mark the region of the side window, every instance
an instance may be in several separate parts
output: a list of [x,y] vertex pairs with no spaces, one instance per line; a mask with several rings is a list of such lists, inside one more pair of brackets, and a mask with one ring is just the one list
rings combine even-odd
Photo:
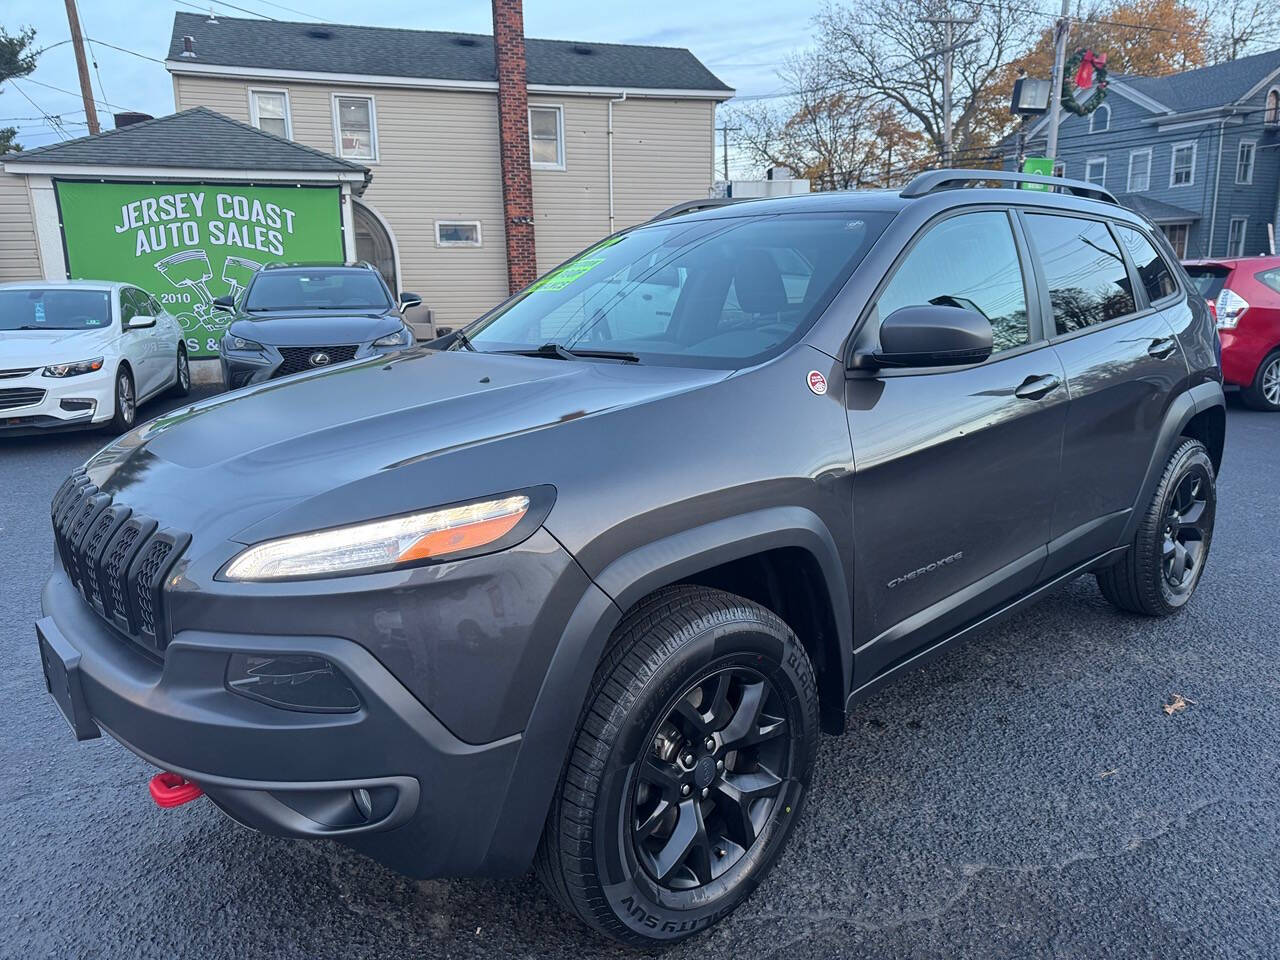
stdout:
[[153,295],[147,295],[147,302],[148,310],[152,316],[159,317],[163,315],[165,311],[163,307]]
[[1058,334],[1063,334],[1121,317],[1135,311],[1135,302],[1127,270],[1119,248],[1106,226],[1098,221],[1059,215],[1027,214],[1025,218],[1028,235],[1044,272]]
[[1031,341],[1022,273],[1008,217],[1004,212],[991,211],[954,216],[933,227],[911,250],[879,298],[877,306],[881,321],[900,307],[929,304],[953,306],[978,312],[992,324],[994,352],[1023,345]]
[[1129,254],[1137,269],[1149,301],[1153,303],[1177,292],[1177,285],[1167,264],[1147,238],[1137,230],[1121,225],[1115,225],[1116,232]]
[[139,314],[138,304],[136,299],[134,290],[131,288],[123,288],[120,292],[120,304],[122,324],[126,324]]

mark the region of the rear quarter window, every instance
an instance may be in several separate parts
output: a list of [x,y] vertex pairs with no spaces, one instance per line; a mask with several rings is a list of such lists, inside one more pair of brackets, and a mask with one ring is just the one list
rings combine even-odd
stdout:
[[1255,279],[1275,292],[1280,293],[1280,266],[1255,274]]

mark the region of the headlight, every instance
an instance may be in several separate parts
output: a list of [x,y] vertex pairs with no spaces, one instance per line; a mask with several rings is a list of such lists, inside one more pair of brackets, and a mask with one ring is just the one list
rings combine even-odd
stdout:
[[490,545],[509,534],[530,510],[530,497],[520,494],[458,506],[421,512],[277,539],[254,545],[237,556],[224,571],[226,580],[263,581],[327,576],[389,569],[401,565],[447,558]]
[[410,345],[412,341],[412,336],[409,330],[406,326],[402,326],[399,330],[393,333],[375,340],[373,344],[374,347],[401,347]]
[[104,357],[99,357],[93,359],[61,364],[48,365],[44,368],[43,376],[49,377],[62,378],[80,375],[101,370],[104,364]]
[[239,351],[261,351],[264,349],[262,345],[255,341],[237,336],[232,335],[229,333],[224,336],[224,343],[228,350]]

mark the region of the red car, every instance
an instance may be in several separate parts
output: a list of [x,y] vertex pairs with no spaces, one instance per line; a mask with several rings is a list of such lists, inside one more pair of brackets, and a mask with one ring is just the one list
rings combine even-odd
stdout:
[[1280,411],[1280,255],[1241,258],[1185,261],[1184,265],[1201,293],[1215,310],[1222,347],[1222,368],[1226,382],[1240,386],[1244,402],[1257,410]]

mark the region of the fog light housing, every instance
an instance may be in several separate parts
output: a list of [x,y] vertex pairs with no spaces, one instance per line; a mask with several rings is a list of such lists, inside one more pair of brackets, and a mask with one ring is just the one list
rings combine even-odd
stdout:
[[74,412],[93,411],[96,407],[96,401],[88,398],[65,398],[60,401],[60,408],[66,412]]
[[311,655],[265,655],[237,653],[230,656],[225,683],[231,692],[280,708],[298,711],[324,713],[350,713],[360,709],[360,699],[350,682],[338,667],[323,657]]

